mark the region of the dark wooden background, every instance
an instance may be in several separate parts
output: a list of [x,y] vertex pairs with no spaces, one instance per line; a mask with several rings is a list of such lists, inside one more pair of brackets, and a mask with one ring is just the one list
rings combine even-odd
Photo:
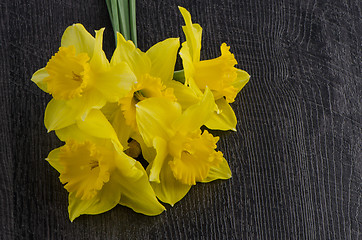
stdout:
[[[357,0],[282,0],[266,1],[260,0],[159,1],[137,0],[138,45],[144,51],[157,42],[168,37],[184,37],[181,28],[183,20],[176,6],[180,5],[189,9],[194,20],[204,27],[202,59],[219,56],[219,46],[223,42],[230,44],[240,67],[250,73],[251,80],[238,96],[233,106],[238,118],[237,133],[223,133],[219,145],[229,162],[233,176],[230,180],[197,185],[176,205],[157,217],[140,215],[125,207],[119,206],[104,214],[93,216],[81,216],[72,223],[68,220],[67,205],[67,194],[58,179],[58,173],[43,160],[51,149],[62,145],[53,133],[47,134],[43,122],[43,114],[50,97],[39,89],[30,80],[32,73],[46,64],[48,60],[58,49],[63,31],[72,23],[81,22],[90,32],[106,26],[104,48],[109,58],[114,48],[113,33],[104,0],[6,0],[0,2],[0,49],[1,53],[0,106],[0,139],[1,143],[0,180],[0,239],[300,239],[361,239],[361,173],[362,169],[361,132],[361,2]],[[180,59],[176,68],[182,68]]]

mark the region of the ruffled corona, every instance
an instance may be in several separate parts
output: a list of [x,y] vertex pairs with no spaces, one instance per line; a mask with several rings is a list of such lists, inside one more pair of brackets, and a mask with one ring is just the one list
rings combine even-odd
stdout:
[[199,130],[188,135],[182,135],[179,133],[174,136],[169,143],[169,153],[173,156],[173,160],[169,162],[169,164],[175,178],[184,184],[195,185],[197,181],[201,181],[205,179],[209,173],[210,167],[219,165],[223,158],[222,152],[216,152],[215,150],[217,146],[216,144],[219,139],[218,137],[214,137],[205,130],[202,135]]
[[64,172],[61,173],[60,180],[66,186],[64,186],[67,191],[71,193],[75,193],[76,197],[82,200],[87,200],[92,198],[96,195],[98,191],[102,189],[103,185],[108,182],[110,178],[109,167],[107,160],[107,151],[99,149],[99,147],[90,142],[78,143],[70,141],[60,149],[59,162],[64,168]]
[[70,46],[68,47],[60,47],[59,51],[50,59],[45,69],[49,75],[49,76],[43,80],[47,83],[47,88],[50,94],[52,94],[55,99],[63,100],[67,100],[75,98],[81,96],[89,81],[89,71],[90,67],[88,62],[90,57],[85,53],[81,53],[77,55],[74,46]]
[[230,103],[233,102],[239,90],[232,85],[237,77],[237,70],[234,66],[238,63],[237,62],[233,54],[228,50],[231,48],[224,43],[220,46],[221,52],[221,56],[217,58],[213,59],[196,62],[194,66],[195,68],[195,72],[193,77],[196,83],[200,89],[205,89],[207,85],[213,93],[216,100],[221,98],[225,96],[226,100]]

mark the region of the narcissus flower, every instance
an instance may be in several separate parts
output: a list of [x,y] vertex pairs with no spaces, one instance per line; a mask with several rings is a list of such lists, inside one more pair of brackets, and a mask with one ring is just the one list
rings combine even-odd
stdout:
[[129,92],[135,79],[130,69],[126,63],[122,62],[111,65],[107,59],[102,49],[103,32],[104,28],[96,32],[95,38],[87,32],[81,24],[74,24],[66,29],[62,37],[61,46],[58,52],[51,58],[46,66],[33,74],[32,79],[42,90],[51,94],[53,98],[49,103],[45,112],[45,124],[48,131],[55,130],[71,125],[78,119],[84,119],[91,109],[99,109],[104,106],[107,101],[111,102],[115,102]]
[[216,103],[218,107],[209,120],[205,124],[209,129],[230,130],[236,130],[236,119],[235,114],[229,104],[233,102],[237,94],[245,85],[248,81],[250,77],[245,71],[235,68],[237,62],[233,54],[228,50],[231,48],[224,43],[220,46],[221,52],[221,56],[214,59],[200,61],[202,29],[200,25],[192,23],[190,14],[185,8],[179,7],[184,19],[186,25],[182,27],[186,37],[186,42],[183,43],[180,51],[180,55],[183,61],[186,84],[187,86],[192,80],[200,90],[203,91],[208,87],[212,92]]
[[127,125],[137,132],[136,115],[135,105],[139,102],[145,99],[155,97],[161,97],[170,99],[175,101],[176,99],[173,93],[173,88],[166,87],[166,83],[172,80],[172,79],[177,53],[179,46],[179,38],[170,38],[158,43],[152,47],[145,53],[136,47],[132,41],[126,41],[122,35],[123,34],[118,33],[116,49],[111,60],[111,64],[116,65],[125,61],[130,67],[136,80],[133,84],[131,89],[125,97],[119,99],[119,103]]
[[200,102],[188,108],[183,112],[179,103],[160,98],[150,98],[136,104],[136,114],[139,131],[143,138],[147,146],[153,146],[157,152],[156,156],[147,169],[152,186],[157,196],[161,201],[173,205],[183,197],[196,182],[205,182],[217,179],[226,179],[231,177],[231,173],[228,165],[221,152],[215,150],[218,137],[214,137],[205,130],[202,134],[200,128],[207,120],[211,115],[214,105],[214,99],[212,94],[208,88],[206,88],[203,98]]
[[108,104],[101,110],[108,113],[107,117],[114,127],[119,139],[128,151],[138,150],[132,149],[134,141],[128,142],[130,138],[135,139],[142,149],[142,156],[149,162],[154,156],[153,150],[146,147],[143,140],[138,131],[136,120],[136,104],[146,99],[156,97],[164,98],[173,101],[180,100],[175,97],[174,92],[185,86],[178,84],[174,84],[172,78],[178,50],[180,45],[178,38],[169,38],[154,45],[148,51],[144,52],[137,48],[132,41],[126,41],[122,34],[117,33],[117,46],[111,60],[111,65],[117,65],[118,63],[125,62],[129,65],[136,80],[133,84],[130,91],[122,98],[118,101],[119,106],[112,104]]
[[81,122],[80,128],[75,124],[56,131],[61,140],[66,141],[65,145],[52,151],[47,158],[48,162],[60,173],[60,181],[65,184],[65,188],[69,193],[69,217],[72,222],[78,215],[87,214],[98,214],[109,210],[118,204],[124,205],[133,209],[134,211],[148,215],[157,215],[165,210],[163,206],[157,200],[154,192],[149,184],[147,175],[141,164],[124,153],[121,145],[115,141],[107,137],[109,136],[114,137],[115,133],[111,125],[99,110],[91,110],[85,120]]

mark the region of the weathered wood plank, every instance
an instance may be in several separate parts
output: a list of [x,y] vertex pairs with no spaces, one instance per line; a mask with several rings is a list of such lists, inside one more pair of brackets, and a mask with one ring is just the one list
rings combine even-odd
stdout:
[[[228,42],[239,63],[239,67],[249,72],[252,78],[232,105],[239,119],[237,133],[223,133],[219,146],[229,161],[233,176],[230,180],[196,185],[183,200],[158,217],[143,216],[121,206],[98,216],[82,216],[70,224],[67,211],[67,194],[58,180],[58,174],[43,160],[51,149],[62,144],[53,134],[47,134],[42,122],[45,107],[50,97],[38,89],[30,80],[32,73],[45,65],[47,61],[58,49],[61,36],[66,27],[76,22],[82,23],[90,31],[106,26],[104,47],[109,58],[114,48],[113,34],[104,0],[71,1],[15,0],[1,3],[0,40],[1,52],[0,109],[2,113],[0,124],[1,157],[0,166],[0,230],[2,239],[230,239],[357,239],[361,237],[361,127],[361,48],[360,5],[358,1],[286,1],[237,0],[181,1],[137,1],[138,45],[143,50],[168,37],[180,37],[184,40],[181,27],[183,22],[177,8],[178,4],[189,9],[194,20],[204,28],[202,58],[206,59],[218,56],[220,43]],[[181,69],[181,60],[176,67]]]

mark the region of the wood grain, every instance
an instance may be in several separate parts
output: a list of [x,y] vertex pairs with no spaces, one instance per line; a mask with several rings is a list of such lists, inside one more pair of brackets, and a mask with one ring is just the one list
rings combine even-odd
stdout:
[[[114,48],[113,34],[104,0],[64,1],[46,0],[9,0],[0,3],[0,50],[1,54],[0,107],[1,114],[0,123],[1,158],[0,165],[0,239],[361,239],[361,173],[362,169],[361,112],[361,3],[355,0],[264,1],[260,0],[156,1],[137,0],[138,45],[144,51],[157,42],[168,37],[180,37],[184,40],[181,27],[183,23],[177,5],[190,9],[194,21],[203,26],[202,59],[218,57],[220,43],[227,42],[239,63],[238,67],[246,70],[253,77],[232,105],[238,117],[237,133],[222,133],[219,148],[228,160],[233,174],[232,179],[197,185],[176,205],[158,217],[149,217],[138,214],[125,207],[119,206],[104,214],[93,216],[83,216],[70,223],[67,212],[67,194],[58,180],[58,174],[43,160],[51,149],[62,145],[53,133],[47,134],[42,119],[49,96],[37,88],[30,80],[32,73],[44,66],[59,47],[61,35],[67,26],[80,21],[90,32],[106,26],[104,47],[109,58]],[[176,68],[182,67],[179,59]]]

